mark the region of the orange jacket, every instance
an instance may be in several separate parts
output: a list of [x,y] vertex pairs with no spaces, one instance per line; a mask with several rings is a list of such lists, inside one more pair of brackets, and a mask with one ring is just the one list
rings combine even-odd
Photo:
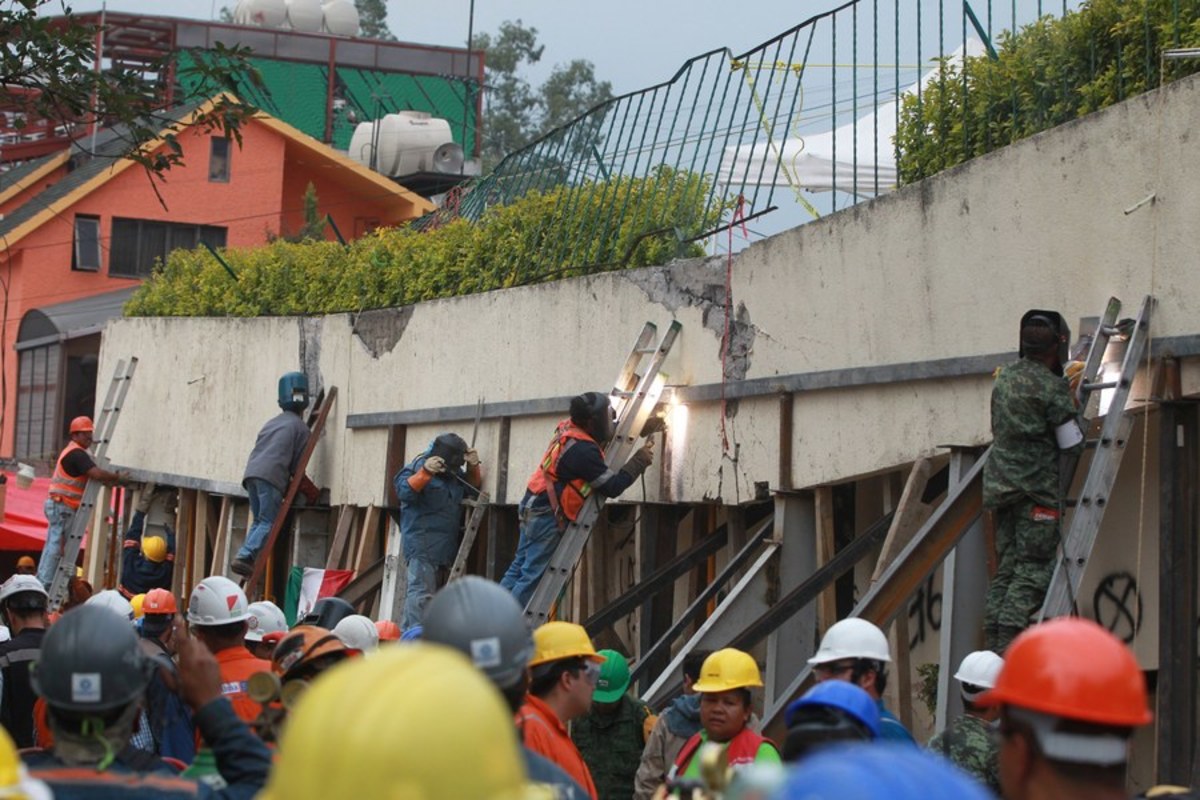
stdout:
[[69,454],[75,450],[84,448],[72,440],[60,454],[57,460],[48,493],[52,499],[56,499],[73,509],[78,509],[82,501],[88,478],[86,474],[76,477],[71,476],[63,469],[63,459]]
[[237,716],[249,724],[257,718],[261,710],[261,706],[247,695],[247,681],[251,675],[260,672],[271,672],[271,663],[255,657],[242,645],[224,649],[214,655],[220,666],[223,696],[229,699]]
[[524,703],[517,712],[516,721],[525,746],[555,763],[586,790],[593,800],[597,800],[597,792],[589,770],[581,754],[570,737],[566,726],[546,703],[532,695],[527,695]]
[[574,521],[591,491],[590,484],[579,477],[566,483],[560,497],[557,492],[558,464],[563,454],[578,441],[587,441],[599,445],[592,436],[568,419],[560,422],[550,443],[527,485],[528,490],[534,494],[546,493],[552,509],[570,521]]

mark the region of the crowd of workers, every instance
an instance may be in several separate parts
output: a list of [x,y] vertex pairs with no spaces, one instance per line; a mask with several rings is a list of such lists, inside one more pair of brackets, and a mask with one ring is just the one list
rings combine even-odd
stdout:
[[[1131,651],[1110,633],[1086,619],[1064,618],[1028,627],[1051,577],[1062,505],[1057,457],[1081,447],[1076,402],[1063,375],[1069,332],[1054,312],[1030,312],[1021,321],[1021,360],[999,373],[991,404],[995,443],[984,476],[984,503],[996,513],[999,566],[987,598],[986,649],[969,654],[954,673],[965,710],[922,748],[883,702],[893,660],[885,633],[866,619],[847,618],[829,627],[810,660],[812,687],[786,708],[780,740],[766,738],[754,710],[762,676],[753,655],[734,649],[690,653],[682,662],[683,692],[657,713],[631,693],[630,661],[618,650],[597,650],[582,625],[554,620],[530,631],[523,611],[567,526],[593,493],[615,498],[653,462],[648,445],[615,471],[603,459],[615,418],[607,396],[591,392],[575,398],[533,474],[519,508],[522,529],[515,559],[499,584],[472,576],[445,583],[457,549],[462,500],[482,486],[480,454],[456,433],[442,434],[394,477],[408,584],[401,623],[370,620],[336,597],[321,600],[292,628],[272,602],[249,603],[238,583],[217,574],[198,583],[184,604],[170,591],[174,535],[146,535],[146,512],[156,493],[146,488],[126,539],[119,589],[94,593],[77,579],[61,614],[49,615],[47,588],[62,556],[61,539],[90,479],[113,482],[125,476],[99,469],[86,453],[92,431],[86,417],[71,423],[72,440],[57,462],[46,513],[52,529],[40,565],[23,559],[0,590],[5,640],[0,649],[0,796],[35,798],[179,797],[266,798],[350,797],[477,798],[559,797],[598,800],[705,796],[782,798],[1125,798],[1130,737],[1150,720],[1144,676]],[[309,398],[304,375],[290,372],[279,381],[280,414],[261,429],[244,474],[254,522],[231,567],[236,575],[251,576],[310,434],[300,416]]]

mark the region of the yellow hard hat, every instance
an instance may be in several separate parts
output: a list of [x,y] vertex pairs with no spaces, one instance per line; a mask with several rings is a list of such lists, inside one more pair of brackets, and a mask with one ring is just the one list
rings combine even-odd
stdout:
[[606,659],[597,653],[586,631],[581,625],[562,621],[553,621],[544,624],[536,629],[533,634],[534,644],[534,655],[529,663],[530,667],[568,658],[581,657],[600,663]]
[[137,619],[142,617],[144,613],[143,607],[146,595],[142,593],[134,596],[129,601],[134,613],[134,618]]
[[762,687],[763,684],[758,666],[753,657],[742,651],[731,648],[726,648],[710,654],[703,663],[699,679],[694,682],[693,690],[699,693],[716,693],[739,688]]
[[[361,797],[414,800],[436,800],[440,798],[477,798],[481,800],[525,800],[530,792],[510,710],[492,683],[455,649],[416,641],[407,647],[381,650],[365,658],[350,659],[328,670],[306,690],[290,714],[268,784],[257,800],[316,800],[331,797]],[[463,754],[470,754],[469,768],[464,768]]]
[[156,563],[161,563],[167,558],[167,544],[165,538],[158,536],[147,536],[142,539],[141,548],[143,556],[149,561]]

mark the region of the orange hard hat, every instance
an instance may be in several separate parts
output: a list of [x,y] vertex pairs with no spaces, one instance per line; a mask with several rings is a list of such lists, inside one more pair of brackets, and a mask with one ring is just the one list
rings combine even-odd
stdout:
[[342,641],[327,629],[310,625],[298,625],[281,638],[276,646],[272,655],[272,670],[286,682],[294,677],[301,677],[303,672],[314,671],[319,672],[330,665],[347,657],[348,653]]
[[91,418],[86,416],[77,416],[69,423],[69,433],[72,434],[83,432],[94,433],[94,427]]
[[399,627],[395,622],[388,620],[379,620],[374,623],[378,633],[380,642],[389,641],[399,641],[401,634]]
[[19,558],[16,566],[19,568],[31,568],[36,567],[36,561],[31,556],[25,555]]
[[173,594],[165,589],[157,588],[151,590],[145,595],[142,606],[143,614],[174,614],[178,613],[177,601]]
[[1007,705],[1073,721],[1116,727],[1133,727],[1149,723],[1153,719],[1148,707],[1144,675],[1130,649],[1110,632],[1090,620],[1065,616],[1031,627],[1016,638],[1005,653],[1005,662],[993,688],[975,701],[984,706]]

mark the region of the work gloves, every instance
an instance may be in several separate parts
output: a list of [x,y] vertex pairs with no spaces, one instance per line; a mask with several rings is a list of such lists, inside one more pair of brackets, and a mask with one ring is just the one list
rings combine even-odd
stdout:
[[432,475],[438,475],[446,472],[446,463],[442,457],[434,455],[427,458],[423,463],[422,468]]
[[473,448],[471,448],[465,451],[464,460],[468,467],[474,467],[480,465],[480,459],[477,450]]
[[632,477],[636,478],[642,475],[647,468],[653,463],[652,445],[649,441],[633,454],[621,469]]

